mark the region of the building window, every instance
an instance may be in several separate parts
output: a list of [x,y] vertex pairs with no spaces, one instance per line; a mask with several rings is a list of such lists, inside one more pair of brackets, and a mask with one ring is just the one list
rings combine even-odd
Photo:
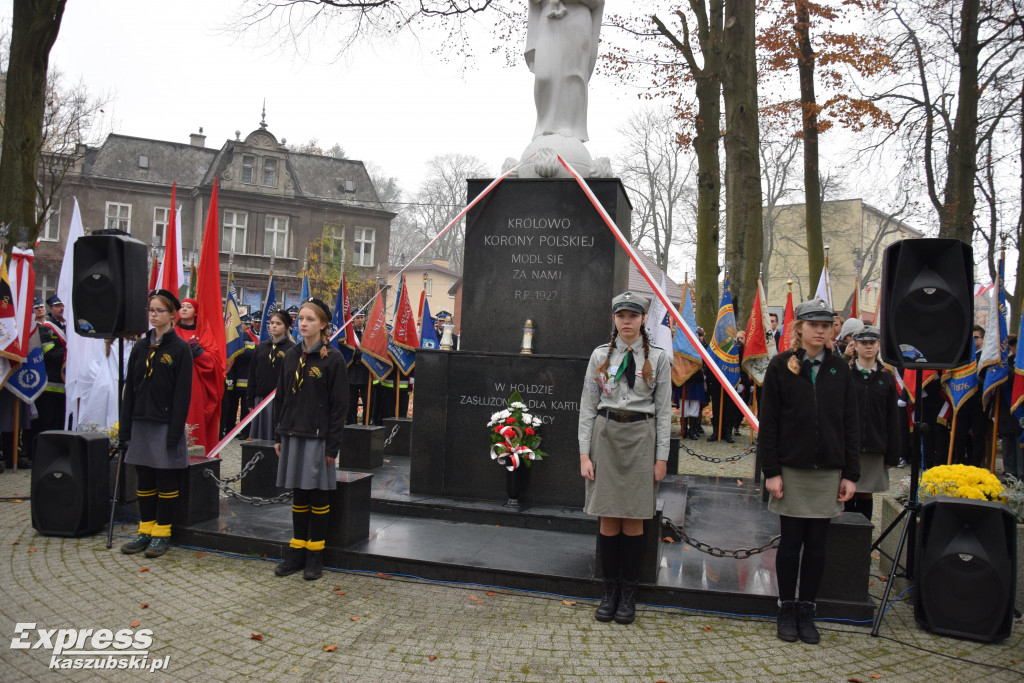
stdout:
[[106,202],[106,229],[121,230],[125,232],[130,232],[131,213],[132,205],[112,202]]
[[343,225],[336,223],[324,223],[323,237],[328,240],[332,251],[330,258],[336,258],[343,259],[345,254],[344,237],[344,229]]
[[247,212],[242,212],[225,210],[223,216],[223,229],[221,251],[233,253],[246,253]]
[[60,206],[60,200],[57,200],[48,210],[44,219],[41,230],[39,235],[39,239],[45,241],[59,241]]
[[154,209],[153,232],[153,246],[158,247],[163,247],[166,243],[166,232],[169,220],[169,208],[158,207]]
[[282,258],[288,256],[288,217],[278,216],[267,216],[265,225],[264,250],[264,254]]
[[254,156],[248,155],[243,155],[242,160],[242,174],[241,183],[251,184],[254,183],[254,169],[256,160]]
[[263,185],[270,186],[276,186],[277,160],[272,158],[266,158],[263,163]]
[[425,282],[425,292],[427,297],[432,296],[432,283],[433,285],[432,279],[427,279]]
[[44,301],[55,294],[55,289],[56,283],[55,279],[46,274],[37,273],[35,280],[35,296]]
[[353,264],[360,266],[374,266],[374,250],[375,230],[370,228],[354,228],[354,249]]

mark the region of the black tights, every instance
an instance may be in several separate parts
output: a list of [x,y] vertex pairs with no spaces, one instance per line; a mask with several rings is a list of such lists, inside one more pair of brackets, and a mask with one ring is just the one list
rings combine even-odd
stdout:
[[[824,573],[826,550],[826,540],[830,519],[802,518],[780,516],[780,527],[781,537],[776,556],[776,570],[780,601],[795,601],[797,581],[799,575],[800,601],[814,602]],[[803,552],[801,559],[801,547]]]
[[293,520],[293,539],[308,542],[307,547],[313,550],[322,550],[328,529],[329,515],[329,491],[317,489],[294,489],[292,512]]
[[146,466],[136,465],[137,481],[137,494],[141,522],[155,521],[157,525],[165,526],[171,524],[177,507],[179,470],[173,469],[159,469]]

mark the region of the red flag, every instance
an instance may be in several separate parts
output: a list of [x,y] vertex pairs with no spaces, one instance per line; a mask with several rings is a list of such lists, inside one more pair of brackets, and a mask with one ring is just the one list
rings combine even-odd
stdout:
[[157,289],[157,285],[160,267],[161,263],[159,258],[154,258],[151,271],[151,275],[149,285],[149,290],[152,291]]
[[395,344],[406,349],[415,350],[419,347],[419,342],[416,327],[416,318],[413,313],[407,291],[405,279],[403,274],[400,289],[400,297],[393,325],[392,338]]
[[[16,341],[19,326],[14,304],[14,300],[8,275],[8,271],[3,253],[0,251],[0,359],[6,359],[20,361],[22,356],[8,350],[12,342]],[[10,364],[0,363],[0,367],[9,371]]]
[[784,312],[782,332],[779,342],[779,347],[780,351],[789,350],[792,345],[792,335],[795,319],[792,295],[791,289],[787,295],[787,299]]
[[355,331],[351,306],[347,290],[347,282],[343,272],[342,281],[343,315],[342,320],[347,321],[342,342],[346,346],[354,350],[360,349],[360,341]]
[[777,353],[773,335],[769,343],[768,337],[770,328],[766,327],[767,310],[763,303],[763,287],[759,278],[752,310],[746,330],[746,338],[741,366],[759,387],[763,383],[765,371],[771,358]]
[[388,353],[388,331],[386,323],[382,298],[377,296],[367,322],[361,342],[362,361],[379,380],[388,376],[393,369],[391,360]]
[[[917,398],[915,393],[916,391],[916,369],[904,369],[902,380],[904,389],[909,398],[909,403],[915,403]],[[933,370],[925,370],[922,379],[922,391],[932,381],[939,377],[937,371]]]
[[855,290],[854,288],[850,318],[860,319],[859,300],[859,277],[855,279]]
[[[169,291],[178,296],[180,289],[181,264],[178,259],[178,242],[176,212],[176,181],[172,186],[171,204],[168,222],[165,232],[165,240],[164,257],[160,279],[160,287]],[[212,202],[216,202],[216,181],[215,183]],[[213,203],[210,207],[215,208],[217,204]],[[218,267],[218,281],[219,279],[219,265]],[[205,251],[205,238],[203,247]]]
[[33,315],[33,298],[35,279],[35,273],[32,266],[34,258],[34,253],[31,249],[23,250],[15,246],[12,251],[9,279],[15,313],[17,320],[17,335],[4,350],[8,357],[16,357],[20,359],[26,359],[28,355],[31,335],[36,326]]
[[[206,424],[202,427],[206,433],[206,437],[200,436],[199,441],[208,451],[217,445],[221,398],[223,391],[227,355],[223,305],[221,293],[219,258],[219,222],[217,177],[215,177],[203,238],[197,274],[196,299],[198,306],[196,334],[200,344],[212,361],[209,382],[218,389],[213,392],[214,399],[206,406],[207,416]],[[166,273],[174,270],[165,268],[165,283],[168,282]]]

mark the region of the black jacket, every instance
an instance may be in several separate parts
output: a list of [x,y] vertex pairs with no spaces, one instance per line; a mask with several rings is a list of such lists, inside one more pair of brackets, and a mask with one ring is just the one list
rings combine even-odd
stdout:
[[892,374],[877,362],[871,372],[865,375],[856,364],[851,364],[851,370],[856,388],[860,426],[860,453],[882,453],[886,464],[894,467],[898,465],[901,453],[900,422],[899,408],[897,404],[899,390]]
[[343,356],[331,346],[326,357],[321,358],[319,344],[310,352],[306,353],[301,387],[293,393],[300,354],[304,353],[302,345],[297,345],[285,354],[275,397],[276,442],[281,442],[283,435],[326,439],[326,456],[335,457],[340,451],[349,401],[347,372]]
[[[840,469],[843,478],[856,482],[860,476],[859,457],[860,447],[858,410],[855,386],[849,367],[842,359],[826,351],[817,375],[817,381],[812,383],[810,366],[802,361],[806,352],[801,348],[796,351],[786,351],[772,359],[766,372],[760,408],[760,426],[758,438],[758,455],[765,478],[781,475],[781,466],[808,469]],[[801,363],[800,374],[793,374],[786,365],[795,352]]]
[[45,324],[38,326],[40,343],[42,348],[48,383],[63,384],[65,380],[66,342],[66,325],[56,320],[52,315],[48,315]]
[[297,344],[286,333],[276,345],[271,339],[261,342],[254,351],[250,366],[247,390],[247,399],[250,405],[255,405],[256,400],[264,398],[277,388],[280,374],[285,354]]
[[176,335],[173,327],[164,334],[151,362],[152,372],[146,377],[146,363],[150,350],[150,344],[155,332],[151,329],[145,337],[134,345],[129,358],[119,425],[120,440],[127,442],[131,439],[132,420],[145,419],[168,424],[167,447],[176,446],[184,432],[191,399],[192,373],[192,352],[188,343]]

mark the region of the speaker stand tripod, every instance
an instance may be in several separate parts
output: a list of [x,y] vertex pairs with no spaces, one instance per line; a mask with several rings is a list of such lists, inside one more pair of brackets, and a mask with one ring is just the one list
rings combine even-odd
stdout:
[[914,454],[911,460],[911,473],[908,499],[900,513],[871,546],[871,553],[879,549],[881,544],[902,520],[903,524],[895,554],[891,559],[892,564],[877,614],[874,620],[871,635],[877,637],[894,580],[898,572],[900,559],[905,545],[907,553],[904,572],[901,576],[907,579],[913,579],[915,548],[918,517],[921,507],[918,497],[918,486],[921,462],[923,457],[923,435],[929,426],[923,421],[922,370],[918,370],[915,380],[914,435]]
[[[111,498],[111,506],[109,515],[106,547],[109,551],[112,546],[113,529],[115,514],[119,500],[121,486],[122,474],[124,467],[124,446],[119,437],[116,455],[116,464],[114,488]],[[118,395],[117,399],[118,411],[118,421],[120,421],[124,386],[124,337],[118,337],[118,360],[119,364],[118,379]]]

